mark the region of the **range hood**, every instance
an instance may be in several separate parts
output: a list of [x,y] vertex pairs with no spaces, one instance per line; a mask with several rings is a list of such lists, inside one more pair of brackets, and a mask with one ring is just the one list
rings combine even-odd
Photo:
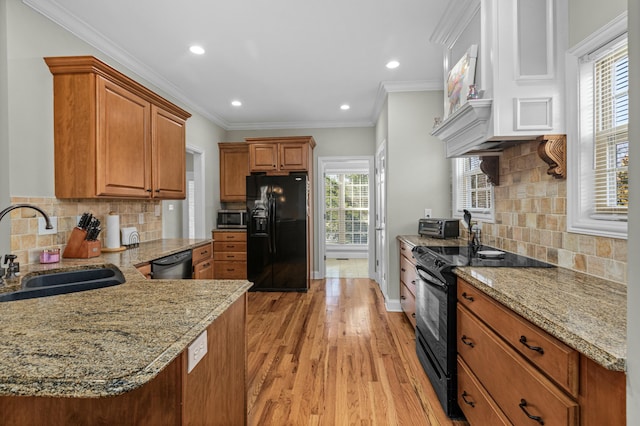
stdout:
[[492,114],[493,99],[478,99],[476,100],[469,100],[432,131],[431,134],[446,143],[445,150],[447,158],[475,155],[494,155],[508,147],[523,141],[536,140],[540,135],[514,136],[501,137],[493,135]]

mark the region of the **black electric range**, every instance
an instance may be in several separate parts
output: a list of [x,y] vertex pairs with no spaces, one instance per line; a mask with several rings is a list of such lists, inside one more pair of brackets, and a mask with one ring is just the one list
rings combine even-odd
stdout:
[[418,357],[431,382],[445,412],[450,418],[463,418],[457,402],[456,333],[456,316],[457,278],[452,269],[461,266],[484,267],[514,267],[547,268],[555,266],[535,259],[486,246],[415,246],[411,252],[416,260],[417,279],[416,284],[416,349]]

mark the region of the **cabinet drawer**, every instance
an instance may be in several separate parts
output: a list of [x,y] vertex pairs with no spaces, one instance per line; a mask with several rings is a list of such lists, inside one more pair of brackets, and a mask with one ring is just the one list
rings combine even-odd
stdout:
[[459,278],[458,283],[458,301],[481,319],[515,349],[539,368],[560,386],[575,397],[578,393],[579,369],[579,353],[492,299],[474,287]]
[[400,242],[400,252],[401,256],[404,256],[410,260],[410,261],[415,263],[412,253],[412,250],[413,246],[404,242]]
[[546,425],[577,425],[578,417],[578,405],[513,349],[505,343],[493,332],[464,307],[458,305],[457,311],[458,329],[457,349],[460,355],[496,403],[513,424],[536,424],[529,416],[538,416]]
[[213,279],[214,264],[213,260],[209,259],[199,263],[194,264],[194,268],[193,279]]
[[416,294],[416,281],[417,275],[416,271],[415,266],[410,260],[403,256],[401,256],[400,266],[401,280],[414,295]]
[[197,247],[192,250],[192,264],[196,264],[206,259],[212,258],[213,250],[212,245],[213,244],[210,243]]
[[222,252],[216,250],[213,258],[217,261],[246,261],[246,252]]
[[415,309],[416,303],[414,294],[403,284],[401,284],[401,306],[403,311],[407,316],[414,329],[416,326]]
[[213,237],[216,243],[223,241],[225,242],[234,241],[246,242],[247,240],[246,231],[238,232],[219,232],[213,231]]
[[216,261],[214,265],[214,277],[217,279],[246,279],[247,270],[246,262]]
[[494,425],[498,426],[502,425],[507,426],[511,424],[504,414],[477,380],[469,368],[460,357],[457,358],[458,372],[458,392],[457,399],[460,407],[471,425]]
[[246,242],[224,241],[220,242],[216,241],[214,244],[214,253],[223,252],[242,252],[246,253],[247,246]]

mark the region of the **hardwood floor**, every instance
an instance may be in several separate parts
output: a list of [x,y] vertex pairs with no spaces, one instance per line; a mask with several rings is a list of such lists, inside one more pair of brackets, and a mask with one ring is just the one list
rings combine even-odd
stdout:
[[467,424],[447,419],[415,354],[415,341],[412,328],[402,313],[387,312],[377,284],[369,279],[330,279],[314,280],[308,293],[250,293],[248,305],[248,425],[426,425],[443,426]]

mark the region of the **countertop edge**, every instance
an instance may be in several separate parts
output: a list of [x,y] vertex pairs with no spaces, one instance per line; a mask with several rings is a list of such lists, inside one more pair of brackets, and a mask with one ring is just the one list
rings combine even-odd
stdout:
[[[482,292],[505,306],[543,330],[608,370],[626,372],[626,358],[618,356],[601,347],[597,343],[588,341],[563,327],[505,294],[485,284],[470,273],[475,268],[471,267],[454,268],[455,274],[469,283]],[[424,241],[429,241],[429,245],[454,245],[465,240],[437,240],[411,235],[398,235],[396,239],[413,247]],[[571,271],[577,274],[580,272]]]

